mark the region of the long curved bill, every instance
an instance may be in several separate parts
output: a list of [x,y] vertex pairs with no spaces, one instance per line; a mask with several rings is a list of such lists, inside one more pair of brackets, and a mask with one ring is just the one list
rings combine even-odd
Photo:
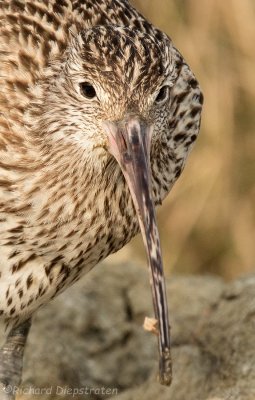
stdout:
[[139,223],[147,253],[150,270],[150,280],[153,298],[155,317],[158,323],[158,329],[159,333],[158,338],[160,362],[159,363],[159,382],[165,385],[170,385],[172,377],[170,349],[170,330],[168,318],[168,310],[160,244],[152,192],[150,160],[150,148],[152,132],[152,128],[142,121],[135,117],[132,117],[126,121],[118,122],[104,122],[104,127],[108,136],[108,143],[109,151],[115,158],[120,166],[128,185],[138,217]]

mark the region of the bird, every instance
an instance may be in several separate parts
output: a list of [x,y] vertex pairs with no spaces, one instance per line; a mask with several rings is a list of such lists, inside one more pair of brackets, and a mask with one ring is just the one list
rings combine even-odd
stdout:
[[[154,207],[160,205],[180,175],[199,132],[203,99],[199,83],[187,63],[170,38],[146,19],[126,0],[1,0],[0,15],[0,278],[0,317],[6,325],[6,342],[0,352],[0,381],[3,387],[19,385],[21,377],[23,353],[33,314],[41,307],[78,280],[98,263],[127,244],[141,230],[150,265],[150,278],[153,289],[153,301],[162,341],[169,342],[167,311],[159,240]],[[14,394],[4,392],[7,400],[14,398]]]

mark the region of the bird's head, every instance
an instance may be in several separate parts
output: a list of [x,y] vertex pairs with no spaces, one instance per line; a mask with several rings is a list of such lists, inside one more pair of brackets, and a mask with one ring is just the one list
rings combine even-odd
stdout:
[[[158,31],[157,37],[136,31],[126,27],[110,26],[97,26],[72,37],[70,43],[63,56],[54,60],[49,69],[49,74],[37,88],[43,90],[43,110],[41,106],[40,120],[46,114],[52,113],[52,119],[47,114],[48,122],[47,132],[53,139],[57,140],[61,137],[77,143],[87,149],[98,147],[106,148],[109,139],[105,127],[107,121],[116,124],[126,123],[134,118],[153,128],[153,141],[159,137],[162,131],[166,130],[170,115],[171,90],[176,80],[179,68],[176,64],[177,53],[173,51],[172,43],[166,35]],[[60,129],[55,129],[58,124]]]
[[123,172],[131,156],[131,147],[144,149],[147,164],[152,167],[154,198],[157,203],[161,202],[181,172],[187,155],[197,135],[199,129],[202,97],[198,84],[189,68],[178,51],[173,46],[168,36],[154,28],[153,32],[144,33],[126,27],[110,26],[96,26],[71,37],[69,45],[63,54],[52,62],[40,84],[35,87],[35,100],[32,110],[33,131],[36,120],[38,136],[44,147],[46,142],[56,147],[64,145],[74,147],[101,170],[112,155],[116,158]]
[[[44,148],[49,139],[55,147],[63,146],[77,149],[76,157],[87,160],[86,168],[97,165],[100,173],[104,174],[104,167],[109,159],[114,157],[126,179],[137,213],[152,269],[152,280],[157,282],[154,299],[155,304],[160,304],[156,313],[161,322],[163,313],[166,318],[166,307],[162,286],[164,281],[160,278],[161,264],[159,241],[154,210],[154,202],[160,202],[180,174],[188,152],[197,135],[199,128],[202,98],[198,84],[189,68],[168,37],[154,28],[152,32],[143,33],[129,28],[110,25],[94,27],[72,37],[71,41],[63,56],[53,62],[45,76],[44,82],[35,89],[38,102],[34,106],[34,116],[31,120],[37,119]],[[168,327],[161,325],[160,331],[164,336],[162,347],[168,348]]]

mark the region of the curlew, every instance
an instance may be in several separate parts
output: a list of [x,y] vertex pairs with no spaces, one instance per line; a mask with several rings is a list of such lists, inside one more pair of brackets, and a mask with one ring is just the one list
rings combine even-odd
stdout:
[[0,380],[3,390],[2,398],[13,399],[14,393],[5,393],[6,386],[17,387],[21,378],[23,353],[33,313],[76,281],[107,256],[121,248],[141,229],[148,256],[154,308],[159,331],[160,381],[170,385],[171,375],[170,342],[168,316],[159,240],[154,207],[162,202],[179,176],[198,133],[203,98],[197,81],[189,67],[168,36],[153,26],[125,0],[0,0],[0,278],[0,316],[4,319],[7,330],[6,342],[0,352]]

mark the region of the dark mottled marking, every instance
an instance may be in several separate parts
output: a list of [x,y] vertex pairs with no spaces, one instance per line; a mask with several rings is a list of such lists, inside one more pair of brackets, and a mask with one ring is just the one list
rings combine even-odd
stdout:
[[194,142],[197,138],[197,135],[193,134],[190,138],[190,143]]
[[19,254],[20,254],[20,251],[18,250],[13,250],[10,254],[8,258],[10,259],[14,257]]
[[200,92],[195,94],[194,94],[192,98],[192,100],[201,104],[202,106],[204,99],[204,97],[202,93]]
[[183,103],[183,102],[186,97],[190,92],[189,91],[186,91],[182,92],[175,97],[175,99],[178,104]]
[[55,257],[51,262],[51,266],[53,266],[63,259],[64,258],[63,255],[59,255]]
[[44,287],[43,283],[40,283],[38,291],[38,293],[40,296],[42,292],[44,288]]
[[31,287],[31,286],[33,282],[33,277],[32,272],[28,277],[26,281],[27,290],[28,289]]
[[175,176],[177,179],[180,175],[182,171],[181,167],[176,167],[175,170]]
[[201,107],[195,107],[191,110],[190,115],[192,118],[196,117],[197,114],[201,112]]
[[31,295],[27,304],[27,306],[31,305],[34,300],[34,296],[32,295]]
[[[25,259],[21,260],[14,264],[13,264],[12,268],[12,272],[13,274],[21,269],[27,265],[27,263],[35,259],[36,259],[36,254],[31,254]],[[19,244],[22,244],[22,241],[20,241]]]
[[25,6],[24,2],[23,1],[13,0],[11,2],[12,9],[17,12],[24,12]]
[[7,306],[8,306],[12,304],[12,297],[10,297],[7,302]]
[[196,79],[192,78],[188,83],[189,83],[190,87],[194,89],[198,87],[198,81]]
[[178,123],[178,120],[176,119],[172,119],[171,121],[170,119],[168,126],[171,131],[173,131],[176,127]]
[[48,277],[51,271],[51,265],[48,265],[44,267],[45,273],[47,277]]
[[68,277],[70,273],[70,268],[69,270],[68,266],[64,263],[63,262],[61,268],[59,272],[59,276],[63,275],[65,279],[66,278]]
[[109,201],[107,197],[105,197],[104,204],[104,211],[107,218],[109,218],[111,210],[110,208]]
[[19,233],[23,232],[24,228],[24,227],[20,225],[18,226],[17,226],[14,228],[8,230],[8,232],[13,233]]
[[75,264],[74,269],[81,269],[79,268],[83,267],[84,263],[84,258],[83,257]]
[[187,134],[185,133],[180,133],[174,136],[174,141],[177,142],[183,141],[187,136]]
[[14,314],[16,310],[15,305],[10,311],[10,313],[8,314],[13,315]]
[[189,130],[193,128],[194,126],[194,122],[190,122],[186,125],[186,129]]

